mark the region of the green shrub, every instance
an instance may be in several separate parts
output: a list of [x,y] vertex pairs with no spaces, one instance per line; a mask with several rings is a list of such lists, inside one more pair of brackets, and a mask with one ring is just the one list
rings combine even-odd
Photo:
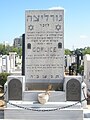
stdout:
[[11,75],[8,73],[2,72],[4,73],[0,73],[0,86],[1,84],[4,89],[4,84],[5,84],[7,80],[7,76]]

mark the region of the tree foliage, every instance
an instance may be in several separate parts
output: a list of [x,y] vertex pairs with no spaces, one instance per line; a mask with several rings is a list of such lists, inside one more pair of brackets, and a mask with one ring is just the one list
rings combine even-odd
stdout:
[[81,75],[84,70],[84,65],[80,65],[79,68],[79,72]]
[[7,80],[7,76],[11,75],[8,73],[2,72],[4,73],[0,73],[0,86],[1,84],[4,88],[4,84],[5,84]]
[[65,49],[65,55],[71,55],[72,52],[68,49]]
[[[4,55],[8,55],[10,51],[11,52],[17,52],[17,54],[21,56],[22,54],[22,48],[19,48],[8,45],[6,46],[2,44],[0,44],[0,54]],[[86,47],[84,48],[78,48],[73,51],[69,50],[70,49],[65,49],[64,51],[65,55],[72,55],[73,54],[77,51],[79,51],[83,53],[83,55],[88,54],[90,54],[90,47]]]
[[17,54],[21,56],[22,54],[22,48],[19,48],[7,45],[8,46],[6,46],[2,44],[0,44],[0,54],[4,55],[8,55],[10,51],[11,52],[17,52]]
[[90,47],[87,47],[83,48],[77,48],[73,51],[69,50],[70,49],[65,49],[65,55],[68,55],[77,54],[77,52],[79,52],[83,54],[83,55],[88,54],[90,54]]
[[86,54],[90,54],[90,47],[85,47],[82,51],[84,55]]

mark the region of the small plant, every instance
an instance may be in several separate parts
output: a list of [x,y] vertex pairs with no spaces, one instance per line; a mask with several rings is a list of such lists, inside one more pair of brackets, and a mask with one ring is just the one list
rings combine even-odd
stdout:
[[49,84],[45,94],[51,95],[50,94],[50,90],[52,90],[52,84]]

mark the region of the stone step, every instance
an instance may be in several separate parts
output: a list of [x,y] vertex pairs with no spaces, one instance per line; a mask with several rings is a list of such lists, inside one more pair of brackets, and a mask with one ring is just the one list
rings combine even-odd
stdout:
[[[0,119],[1,120],[20,120],[18,119]],[[85,118],[82,120],[90,120],[90,118]],[[20,119],[23,120],[27,120],[25,119]],[[30,120],[31,120],[31,119],[30,118]],[[34,120],[34,119],[33,118],[33,120]]]
[[[19,120],[17,119],[4,119],[4,110],[0,110],[0,120]],[[85,116],[86,112],[85,114],[84,112],[84,119],[82,120],[90,120],[90,119],[90,117],[88,116],[89,118],[86,118],[85,119],[86,115]],[[27,119],[22,119],[25,120]]]
[[84,109],[84,118],[90,118],[90,110],[88,109]]
[[2,108],[0,111],[0,120],[3,119],[4,119],[4,110]]
[[81,109],[81,103],[75,104],[78,102],[70,102],[72,101],[64,102],[48,102],[44,104],[40,104],[40,103],[36,101],[31,101],[33,102],[29,101],[9,101],[9,103],[7,103],[7,108],[16,108],[16,106],[19,106],[29,108],[37,108],[41,109],[45,108],[45,109],[49,108],[53,109],[51,108],[60,108],[64,107],[64,109]]
[[[61,102],[66,101],[66,93],[63,91],[49,91],[50,95],[49,98],[49,102]],[[46,91],[42,91],[38,90],[39,91],[24,91],[23,94],[23,101],[38,101],[38,94],[43,93],[47,92]]]
[[50,111],[34,111],[26,110],[18,108],[6,108],[4,111],[4,118],[7,119],[20,119],[35,120],[47,120],[45,119],[50,120],[72,120],[73,117],[73,120],[83,120],[83,110],[73,109],[64,110]]
[[[75,104],[76,102],[49,102],[45,103],[44,105],[34,101],[33,102],[27,101],[9,101],[9,103],[8,103],[6,108],[4,108],[4,115],[5,119],[23,119],[38,120],[47,120],[45,119],[50,120],[72,120],[73,117],[73,120],[83,120],[83,109],[81,109],[81,105],[80,103],[76,104]],[[74,104],[76,105],[73,105]],[[68,106],[70,107],[67,107]],[[61,109],[58,109],[59,108]]]

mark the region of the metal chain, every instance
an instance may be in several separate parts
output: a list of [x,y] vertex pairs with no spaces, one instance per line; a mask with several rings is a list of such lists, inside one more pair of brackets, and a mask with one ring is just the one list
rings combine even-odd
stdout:
[[[27,110],[40,112],[41,110],[42,112],[49,111],[54,111],[61,110],[67,108],[72,107],[78,104],[78,103],[82,103],[84,101],[88,99],[85,97],[84,88],[82,88],[84,97],[84,99],[80,101],[77,101],[76,103],[62,107],[50,109],[39,109],[33,108],[29,108],[15,104],[12,103],[6,100],[4,101],[7,103],[8,103],[13,106]],[[4,96],[7,92],[7,87],[6,90],[2,96],[0,96],[0,97],[4,97]]]
[[[29,108],[22,106],[20,106],[16,104],[10,103],[12,102],[7,101],[5,102],[9,103],[9,104],[19,108],[26,109],[24,110],[36,111],[40,112],[41,110],[42,112],[49,111],[54,111],[61,110],[67,108],[72,107],[78,104],[78,103],[82,103],[83,101],[87,100],[86,96],[83,100],[79,101],[76,102],[76,103],[62,107],[51,109],[39,109],[33,108]],[[85,94],[84,92],[83,94]]]
[[54,111],[61,110],[67,108],[72,107],[78,104],[79,103],[80,103],[86,100],[86,98],[73,104],[62,107],[51,109],[39,109],[33,108],[29,108],[15,104],[12,103],[8,101],[4,101],[8,103],[9,103],[9,104],[14,106],[20,108],[27,110],[34,111],[39,111],[37,112],[42,111],[42,112],[49,111]]

